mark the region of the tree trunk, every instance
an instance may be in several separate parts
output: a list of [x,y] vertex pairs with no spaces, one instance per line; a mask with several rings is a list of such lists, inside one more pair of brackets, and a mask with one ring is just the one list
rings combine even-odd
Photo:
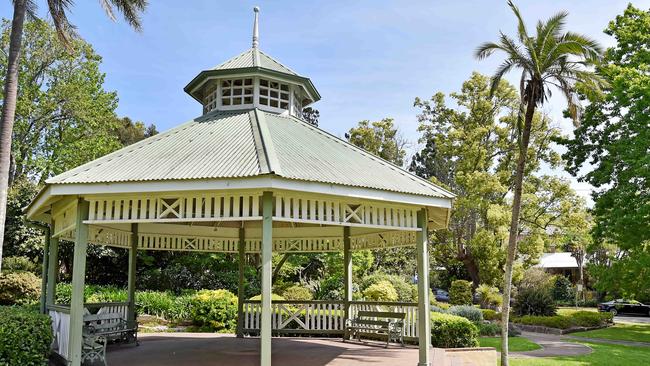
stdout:
[[535,102],[532,96],[528,100],[523,130],[519,148],[519,154],[514,183],[514,191],[511,224],[510,228],[505,272],[504,277],[503,305],[502,310],[502,349],[501,356],[502,366],[508,366],[508,331],[512,274],[513,266],[516,255],[518,239],[518,228],[521,204],[522,188],[526,162],[526,156],[529,143],[533,117],[535,110]]
[[280,273],[282,267],[288,258],[291,253],[285,253],[281,259],[275,267],[272,276],[272,281],[274,282],[276,281],[278,276]]
[[474,291],[480,284],[480,280],[479,269],[473,257],[468,255],[464,255],[461,259],[472,281],[472,287]]
[[26,7],[26,0],[14,0],[14,11],[10,36],[7,73],[4,88],[4,99],[2,109],[2,117],[0,123],[0,271],[2,264],[2,248],[4,244],[4,233],[6,217],[6,211],[11,152],[12,136],[16,107],[18,84],[18,77],[22,36]]

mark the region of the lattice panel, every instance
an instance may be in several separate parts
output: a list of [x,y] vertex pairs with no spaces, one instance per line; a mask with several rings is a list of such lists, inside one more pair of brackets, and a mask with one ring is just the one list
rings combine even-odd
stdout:
[[350,239],[350,246],[352,250],[359,250],[379,248],[410,246],[415,245],[416,241],[416,232],[410,231],[395,231],[393,232],[376,233],[352,237]]
[[139,249],[152,250],[196,251],[201,252],[228,252],[233,253],[238,252],[238,239],[207,237],[195,237],[179,235],[159,234],[140,234],[138,245]]
[[418,208],[375,203],[354,203],[336,200],[285,194],[275,194],[275,209],[274,220],[353,226],[376,227],[385,227],[401,229],[417,230],[417,214]]
[[260,194],[215,195],[198,193],[189,195],[131,197],[127,198],[104,198],[98,199],[88,198],[90,204],[89,217],[88,223],[105,222],[168,222],[226,220],[252,220],[261,218],[260,203]]
[[[130,248],[131,237],[131,233],[127,231],[109,228],[90,226],[88,233],[88,242],[92,244],[105,245],[116,247]],[[59,237],[66,240],[75,241],[76,229],[74,229],[66,232]]]

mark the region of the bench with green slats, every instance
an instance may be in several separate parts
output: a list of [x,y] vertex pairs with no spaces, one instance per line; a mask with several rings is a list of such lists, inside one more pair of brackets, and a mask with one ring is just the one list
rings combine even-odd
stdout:
[[403,338],[405,313],[395,312],[367,311],[359,311],[355,319],[349,319],[345,329],[351,337],[361,341],[361,334],[386,335],[386,348],[392,340],[401,343],[404,347]]

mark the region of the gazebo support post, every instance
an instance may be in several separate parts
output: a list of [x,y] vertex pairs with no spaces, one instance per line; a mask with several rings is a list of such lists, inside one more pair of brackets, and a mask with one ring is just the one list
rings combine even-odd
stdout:
[[44,247],[43,253],[42,270],[42,282],[41,286],[40,307],[40,312],[44,314],[47,313],[47,293],[48,275],[49,271],[48,270],[50,250],[49,249],[50,245],[51,231],[47,226],[45,226]]
[[69,350],[69,366],[81,366],[82,337],[84,304],[84,291],[85,281],[86,259],[88,240],[88,225],[82,222],[88,218],[89,204],[86,200],[80,199],[77,206],[76,217],[76,230],[74,248],[72,283],[72,291],[70,309]]
[[263,192],[262,201],[263,212],[262,227],[262,246],[261,250],[262,254],[261,293],[261,324],[260,335],[261,341],[260,366],[271,366],[271,314],[272,310],[271,306],[272,266],[272,213],[273,199],[272,192]]
[[430,341],[431,337],[430,314],[429,291],[429,265],[428,252],[427,213],[425,208],[417,212],[417,225],[421,230],[417,232],[416,238],[417,244],[418,290],[418,315],[419,361],[418,366],[430,366]]
[[58,261],[59,243],[59,239],[52,236],[55,227],[53,219],[50,226],[49,246],[49,250],[47,269],[47,278],[46,301],[46,307],[54,304],[55,300],[56,285],[57,281],[58,273]]
[[[346,225],[343,229],[344,259],[344,278],[345,282],[344,315],[344,325],[347,325],[347,322],[350,317],[350,303],[352,300],[352,257],[350,249],[350,227]],[[344,339],[348,339],[349,335],[346,327],[344,333]]]
[[243,332],[244,312],[243,314],[244,300],[244,282],[245,248],[245,230],[242,226],[239,230],[238,263],[239,276],[238,289],[238,306],[237,329],[236,334],[240,339],[244,336]]
[[135,315],[136,305],[135,293],[136,289],[136,275],[137,253],[139,236],[138,233],[138,223],[131,223],[131,248],[129,249],[128,272],[128,308],[127,321],[131,324],[136,324],[136,313]]

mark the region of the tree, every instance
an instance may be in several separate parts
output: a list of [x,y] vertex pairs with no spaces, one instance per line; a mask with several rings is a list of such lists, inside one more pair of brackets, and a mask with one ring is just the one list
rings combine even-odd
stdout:
[[[585,94],[590,103],[580,121],[580,126],[575,130],[574,138],[562,141],[568,150],[564,157],[568,162],[567,168],[570,173],[598,188],[592,195],[595,203],[593,213],[595,222],[594,233],[597,240],[610,242],[626,250],[646,245],[650,239],[650,156],[650,92],[650,37],[650,11],[643,11],[629,5],[623,14],[610,23],[604,32],[616,38],[617,45],[607,50],[604,63],[597,69],[610,84],[602,97],[598,98]],[[585,165],[588,169],[585,174],[579,173]]]
[[602,56],[601,46],[596,42],[585,36],[570,32],[563,32],[567,12],[561,12],[544,21],[538,21],[535,35],[530,35],[517,7],[509,0],[509,5],[518,21],[518,42],[501,32],[499,43],[487,42],[477,48],[476,58],[485,59],[497,51],[505,53],[506,59],[497,69],[492,78],[492,90],[496,89],[503,76],[514,69],[520,69],[522,73],[520,85],[521,105],[517,127],[519,142],[519,150],[516,173],[514,180],[514,191],[504,283],[502,321],[502,365],[508,366],[508,327],[510,294],[512,278],[512,270],[517,249],[518,231],[523,181],[526,166],[527,154],[532,124],[536,109],[548,99],[552,86],[557,88],[565,95],[568,105],[568,112],[575,121],[579,114],[576,84],[580,83],[585,88],[599,91],[603,83],[601,78],[590,71],[586,66],[600,60]]
[[[475,288],[482,283],[501,287],[502,270],[505,260],[504,244],[506,240],[510,206],[508,198],[511,191],[515,166],[517,143],[516,128],[519,99],[514,87],[505,81],[501,81],[497,89],[491,92],[489,78],[474,72],[469,79],[463,83],[461,91],[450,94],[454,107],[449,107],[442,93],[437,93],[429,101],[416,98],[414,105],[420,109],[418,129],[421,133],[420,143],[426,144],[422,151],[414,155],[410,169],[420,176],[446,186],[457,194],[448,230],[439,230],[434,233],[432,256],[437,263],[448,268],[450,264],[462,263]],[[559,161],[559,155],[552,150],[550,145],[553,138],[559,137],[559,130],[550,127],[550,119],[538,114],[533,121],[530,145],[527,152],[530,162],[526,170],[526,177],[538,171],[542,162],[555,166]],[[535,240],[527,240],[523,251],[527,258],[536,259],[542,249]],[[526,230],[527,235],[534,230]]]
[[139,121],[134,122],[128,117],[124,117],[119,119],[119,124],[116,130],[116,133],[122,146],[127,146],[144,139],[159,134],[154,124],[147,126],[143,122]]
[[[7,73],[5,79],[2,110],[2,116],[0,120],[0,242],[0,270],[2,262],[2,252],[6,215],[6,211],[12,143],[12,138],[17,99],[19,76],[19,62],[22,45],[22,35],[26,13],[35,18],[36,4],[33,0],[13,0],[14,7],[7,62]],[[128,23],[137,30],[141,30],[140,13],[146,8],[147,0],[99,0],[110,19],[115,19],[115,9],[122,13]],[[49,0],[48,5],[57,33],[63,42],[69,45],[74,37],[74,26],[69,23],[66,12],[73,3],[68,0]]]
[[380,121],[372,122],[365,120],[358,123],[357,127],[351,128],[345,136],[349,142],[379,157],[401,167],[404,163],[404,159],[406,154],[405,148],[407,141],[402,137],[394,123],[392,118],[385,118]]
[[310,107],[307,107],[302,110],[302,119],[308,123],[314,126],[318,127],[319,120],[320,114],[318,110]]

